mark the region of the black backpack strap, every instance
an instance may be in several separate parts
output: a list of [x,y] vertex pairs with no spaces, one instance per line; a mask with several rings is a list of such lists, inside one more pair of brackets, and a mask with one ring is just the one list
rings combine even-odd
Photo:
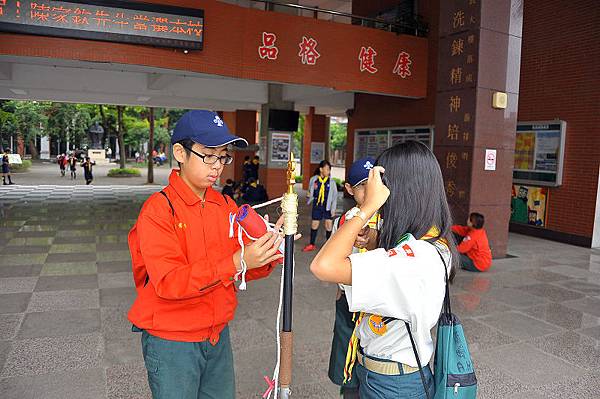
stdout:
[[[171,212],[174,217],[175,213],[175,212],[171,202],[168,197],[166,193],[162,190],[161,189],[160,194],[164,196],[168,202]],[[144,283],[144,287],[148,284],[149,280],[149,276],[147,273],[146,278]]]
[[160,194],[161,194],[165,197],[168,202],[170,208],[173,216],[175,215],[175,212],[171,202],[168,197],[166,193],[162,190],[161,189]]
[[430,396],[425,379],[422,366],[420,360],[420,358],[417,351],[415,342],[408,322],[404,321],[410,339],[414,354],[416,358],[419,371],[423,386],[427,399],[430,399]]

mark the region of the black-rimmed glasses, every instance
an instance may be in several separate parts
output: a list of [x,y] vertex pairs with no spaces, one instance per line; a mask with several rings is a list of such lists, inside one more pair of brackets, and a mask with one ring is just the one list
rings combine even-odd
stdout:
[[229,154],[221,156],[211,154],[209,155],[204,155],[199,153],[195,151],[191,148],[184,146],[183,147],[187,150],[191,152],[195,155],[201,158],[205,164],[214,165],[218,160],[224,165],[230,165],[233,161],[233,157]]

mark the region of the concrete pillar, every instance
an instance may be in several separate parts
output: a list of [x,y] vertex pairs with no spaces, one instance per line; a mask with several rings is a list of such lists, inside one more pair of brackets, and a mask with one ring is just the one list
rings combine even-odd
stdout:
[[[303,177],[302,185],[304,190],[308,189],[308,184],[311,176],[321,160],[327,159],[328,136],[328,126],[329,128],[328,118],[324,115],[316,115],[314,107],[310,107],[309,112],[306,116],[305,121],[303,143],[302,171]],[[311,163],[311,152],[312,143],[323,143],[325,148],[323,159],[319,159],[317,163]]]
[[46,160],[50,159],[50,137],[48,136],[42,136],[40,142],[40,159],[44,159]]
[[231,179],[235,181],[241,181],[243,177],[243,164],[245,156],[249,156],[253,158],[256,152],[256,129],[257,111],[239,110],[231,112],[222,112],[222,118],[229,128],[232,133],[247,140],[251,150],[241,150],[235,149],[233,153],[234,161],[231,165],[225,167],[219,182],[223,185],[227,179]]
[[[282,89],[282,85],[278,84],[268,84],[268,103],[261,106],[260,120],[259,125],[259,139],[261,162],[261,166],[259,172],[259,178],[261,183],[266,188],[269,198],[273,198],[281,196],[287,188],[286,179],[286,174],[287,162],[272,161],[272,137],[273,133],[268,130],[268,117],[270,109],[289,110],[294,110],[294,102],[283,101]],[[292,151],[293,141],[293,137],[290,137],[290,142],[289,151]]]
[[[486,227],[494,257],[504,257],[507,249],[513,162],[516,131],[520,65],[522,21],[522,0],[448,0],[440,3],[439,55],[435,125],[436,135],[434,148],[441,165],[444,176],[447,196],[456,222],[464,224],[470,212],[480,212],[486,216]],[[486,149],[496,150],[496,170],[485,170]],[[498,92],[507,94],[506,108],[492,108],[492,97]]]

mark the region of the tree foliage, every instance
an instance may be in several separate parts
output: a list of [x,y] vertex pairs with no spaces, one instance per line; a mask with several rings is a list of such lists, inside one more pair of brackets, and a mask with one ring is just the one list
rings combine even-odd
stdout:
[[[120,130],[123,135],[124,146],[132,150],[139,150],[148,141],[149,129],[149,111],[148,107],[132,106],[122,106],[122,126],[119,126],[118,115],[118,107],[113,105],[101,105],[47,102],[7,100],[0,100],[0,146],[8,144],[11,136],[21,136],[25,142],[29,145],[32,155],[36,156],[35,145],[35,137],[42,135],[48,135],[51,139],[71,142],[83,146],[89,143],[88,132],[93,123],[97,122],[101,124],[104,129],[103,146],[109,146],[108,137],[118,137]],[[156,148],[169,145],[170,141],[170,133],[173,129],[176,122],[186,110],[156,108],[154,112],[155,116],[155,129],[154,142]]]
[[345,148],[347,140],[347,124],[337,123],[331,123],[329,132],[330,134],[330,148],[333,150],[342,150]]

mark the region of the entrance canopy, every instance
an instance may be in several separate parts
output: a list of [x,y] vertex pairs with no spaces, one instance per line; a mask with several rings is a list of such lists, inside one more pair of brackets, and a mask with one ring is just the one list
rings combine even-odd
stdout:
[[319,114],[340,115],[353,106],[353,92],[362,92],[412,98],[426,97],[427,57],[427,39],[354,25],[254,9],[213,1],[194,1],[194,8],[186,8],[192,3],[182,0],[156,0],[142,6],[134,2],[121,2],[118,9],[85,2],[79,3],[42,0],[11,3],[0,7],[0,97],[7,98],[194,108],[208,108],[224,110],[255,109],[268,102],[268,83],[283,84],[283,101],[293,102],[298,110],[305,112],[312,105]]
[[[148,106],[180,108],[205,108],[224,111],[233,111],[241,109],[260,111],[260,105],[268,102],[268,82],[230,78],[193,72],[126,64],[106,63],[37,57],[0,56],[0,98],[9,99]],[[307,113],[310,106],[315,106],[317,113],[329,115],[344,115],[347,109],[353,108],[353,93],[319,87],[289,84],[283,84],[283,100],[293,102],[298,111]]]

